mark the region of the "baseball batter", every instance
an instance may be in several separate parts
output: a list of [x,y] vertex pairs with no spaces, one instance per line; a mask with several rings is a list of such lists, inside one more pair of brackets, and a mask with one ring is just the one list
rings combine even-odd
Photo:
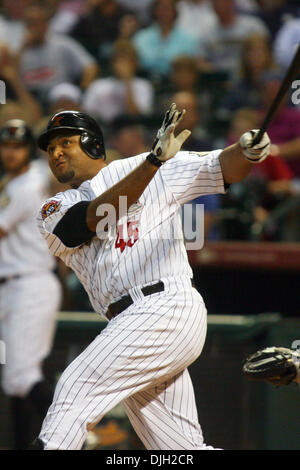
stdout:
[[12,398],[12,412],[15,449],[26,449],[30,442],[30,418],[27,413],[28,402],[32,402],[43,420],[52,400],[53,391],[44,379],[41,367],[43,361],[50,351],[55,323],[55,318],[60,299],[60,286],[53,273],[54,259],[50,254],[47,246],[36,225],[36,213],[45,197],[46,176],[38,161],[29,161],[33,155],[35,142],[30,130],[23,121],[15,119],[7,122],[0,130],[0,152],[1,162],[5,172],[0,184],[0,286],[1,338],[6,344],[6,364],[1,368],[2,386],[5,393]]
[[[107,326],[84,351],[66,369],[58,382],[53,402],[44,421],[40,435],[33,445],[32,449],[81,449],[88,432],[112,408],[121,401],[135,430],[147,449],[179,450],[184,449],[211,449],[204,442],[198,419],[193,388],[187,368],[201,353],[206,335],[206,310],[202,297],[191,285],[192,271],[188,263],[181,226],[180,205],[203,194],[223,193],[225,185],[243,179],[248,173],[252,163],[262,161],[268,154],[270,142],[266,134],[257,146],[250,148],[255,131],[244,134],[239,142],[223,150],[216,150],[201,157],[194,152],[181,152],[180,148],[191,132],[185,129],[175,138],[174,130],[186,112],[179,112],[174,103],[167,112],[151,152],[106,164],[102,133],[96,122],[86,114],[69,111],[58,113],[50,119],[47,130],[38,138],[39,147],[48,152],[50,167],[58,180],[70,184],[72,188],[46,201],[41,210],[38,223],[51,251],[73,269],[84,286],[95,310],[109,321]],[[128,211],[122,209],[125,195]]]

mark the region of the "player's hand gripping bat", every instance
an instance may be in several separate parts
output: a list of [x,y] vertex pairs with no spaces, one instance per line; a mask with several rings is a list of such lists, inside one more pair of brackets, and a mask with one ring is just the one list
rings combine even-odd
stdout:
[[278,91],[266,114],[260,129],[254,129],[243,134],[239,141],[246,159],[251,163],[259,163],[263,162],[270,152],[270,147],[271,143],[268,135],[266,131],[276,112],[283,98],[300,70],[300,45],[298,48],[292,61],[289,67]]
[[252,142],[252,147],[259,143],[263,135],[266,131],[276,112],[284,96],[289,89],[293,81],[298,74],[300,70],[300,44],[289,67],[278,91],[266,114],[262,124],[257,134],[254,138]]

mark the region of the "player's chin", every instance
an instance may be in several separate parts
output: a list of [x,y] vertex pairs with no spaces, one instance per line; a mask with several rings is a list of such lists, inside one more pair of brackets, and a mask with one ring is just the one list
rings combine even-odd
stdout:
[[56,170],[54,173],[55,176],[60,183],[70,183],[73,179],[75,175],[74,171],[72,170],[62,171],[58,171],[56,168]]

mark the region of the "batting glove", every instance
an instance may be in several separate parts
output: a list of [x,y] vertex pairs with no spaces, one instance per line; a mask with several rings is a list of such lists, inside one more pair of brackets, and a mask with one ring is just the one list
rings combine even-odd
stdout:
[[246,159],[251,163],[261,163],[266,159],[270,152],[271,141],[267,133],[264,133],[262,138],[258,144],[252,146],[254,138],[260,130],[254,129],[243,134],[240,139],[239,143],[243,150],[243,155],[244,153]]
[[178,111],[174,102],[172,104],[166,113],[161,127],[158,131],[155,141],[152,148],[151,152],[160,162],[164,162],[174,157],[181,148],[186,139],[190,136],[191,132],[187,129],[182,131],[176,138],[174,135],[174,131],[176,127],[183,118],[185,114],[185,109],[181,112]]

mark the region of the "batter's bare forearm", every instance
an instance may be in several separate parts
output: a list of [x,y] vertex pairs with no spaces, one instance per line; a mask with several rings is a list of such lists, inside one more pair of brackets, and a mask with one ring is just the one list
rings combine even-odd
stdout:
[[147,160],[145,161],[115,185],[95,199],[88,205],[86,221],[88,228],[95,233],[98,222],[106,216],[98,216],[96,214],[97,210],[100,205],[111,205],[116,210],[117,220],[120,216],[120,197],[125,196],[127,199],[127,208],[137,201],[149,183],[155,175],[158,169],[159,168],[155,166]]
[[241,181],[247,176],[250,171],[252,164],[245,159],[242,148],[239,143],[236,143],[226,148],[220,153],[219,159],[225,183],[229,184]]

